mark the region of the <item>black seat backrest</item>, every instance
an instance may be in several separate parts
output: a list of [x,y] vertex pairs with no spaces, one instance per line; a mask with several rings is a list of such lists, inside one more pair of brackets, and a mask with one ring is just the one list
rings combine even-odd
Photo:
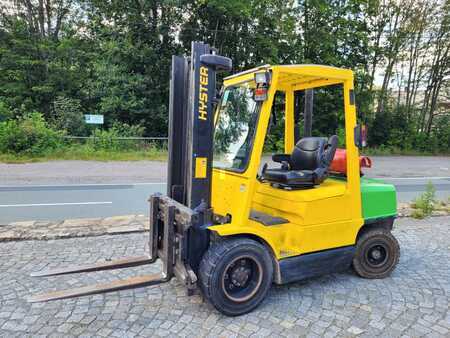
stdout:
[[327,143],[325,138],[319,137],[305,137],[298,141],[294,148],[292,153],[290,157],[290,162],[291,170],[314,170],[321,166],[321,161],[324,151],[325,147]]
[[267,164],[263,167],[262,176],[263,180],[265,180],[283,188],[297,189],[298,188],[311,187],[321,184],[329,176],[329,168],[336,151],[338,143],[338,137],[334,135],[328,139],[321,137],[306,137],[297,142],[291,154],[274,154],[271,160],[282,164],[281,169],[267,169]]
[[305,137],[298,141],[290,157],[290,170],[311,170],[313,171],[319,168],[327,170],[333,160],[338,144],[338,137],[334,135],[327,140],[322,137]]

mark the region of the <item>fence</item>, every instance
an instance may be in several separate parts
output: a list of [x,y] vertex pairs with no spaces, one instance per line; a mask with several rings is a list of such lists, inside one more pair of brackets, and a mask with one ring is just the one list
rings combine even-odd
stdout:
[[[168,139],[168,137],[115,137],[111,139],[120,140],[158,140],[167,141]],[[94,139],[99,137],[91,136],[64,136],[65,139]]]
[[96,148],[109,149],[126,149],[145,150],[151,148],[156,148],[162,150],[167,150],[168,137],[121,137],[99,136],[64,136],[63,138],[69,142],[73,144],[87,144],[91,145]]

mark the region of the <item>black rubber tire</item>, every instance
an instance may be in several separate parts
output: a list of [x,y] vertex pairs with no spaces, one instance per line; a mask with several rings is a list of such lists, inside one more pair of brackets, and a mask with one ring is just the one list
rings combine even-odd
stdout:
[[[199,269],[199,284],[202,291],[207,300],[214,305],[217,310],[228,316],[238,316],[249,312],[256,308],[263,300],[271,286],[273,279],[273,263],[271,255],[266,247],[258,242],[251,239],[243,238],[237,238],[233,239],[222,240],[215,243],[209,248],[202,259]],[[223,285],[222,279],[229,264],[242,255],[246,255],[259,262],[261,269],[262,280],[255,289],[253,296],[247,300],[239,302],[234,301],[228,297]]]
[[[389,276],[398,263],[400,256],[400,249],[397,239],[387,230],[378,228],[379,229],[370,230],[361,235],[357,242],[356,251],[353,261],[353,267],[356,273],[361,277],[371,279],[380,279]],[[377,246],[377,247],[381,247],[386,254],[385,259],[377,264],[372,264],[368,257],[371,249]]]

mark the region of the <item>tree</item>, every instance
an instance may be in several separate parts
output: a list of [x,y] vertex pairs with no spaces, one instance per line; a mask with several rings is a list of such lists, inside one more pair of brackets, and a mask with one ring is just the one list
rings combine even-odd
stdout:
[[[0,99],[13,109],[16,116],[35,110],[43,112],[47,119],[51,118],[53,103],[57,96],[75,97],[83,101],[82,89],[89,74],[89,62],[92,55],[90,41],[80,36],[74,25],[77,16],[75,11],[72,7],[72,1],[63,1],[53,2],[49,1],[16,1],[16,14],[6,15],[4,11],[0,17]],[[69,19],[69,10],[71,15]]]
[[421,113],[421,129],[425,131],[427,135],[430,135],[433,125],[434,118],[438,113],[438,100],[442,87],[447,76],[450,76],[450,1],[446,0],[438,9],[435,13],[436,25],[432,39],[432,44],[433,56],[429,70],[430,70],[424,97],[424,101]]
[[[104,113],[108,129],[116,122],[145,126],[145,136],[167,135],[170,66],[172,54],[189,54],[192,41],[205,41],[233,60],[233,73],[264,64],[316,63],[354,69],[357,111],[360,119],[369,124],[372,145],[382,145],[448,151],[448,101],[445,97],[449,87],[449,0],[258,0],[206,0],[200,1],[133,0],[16,0],[15,10],[0,12],[0,120],[23,116],[33,111],[41,112],[47,121],[56,121],[72,133],[83,132],[68,122],[70,115],[79,122],[83,113]],[[323,135],[339,132],[342,122],[342,87],[316,91],[314,131]],[[282,138],[280,127],[275,137]],[[379,73],[382,83],[378,86]]]
[[176,42],[176,27],[182,16],[182,11],[180,7],[168,1],[122,1],[114,0],[106,2],[102,0],[86,0],[84,2],[88,23],[87,28],[89,35],[99,42],[99,55],[94,64],[93,73],[88,86],[90,98],[96,107],[97,111],[106,114],[110,125],[116,120],[132,124],[141,124],[145,126],[147,135],[167,135],[167,109],[171,58],[171,54],[177,54],[181,51],[179,46]]
[[55,99],[53,108],[54,112],[54,118],[53,122],[57,129],[58,130],[65,130],[69,135],[76,136],[84,136],[87,130],[83,114],[81,105],[80,100],[77,99],[67,98],[63,96],[60,96]]
[[229,1],[210,0],[201,2],[195,1],[188,2],[186,9],[188,18],[181,28],[181,38],[185,51],[189,50],[191,41],[199,40],[204,41],[218,48],[221,53],[233,58],[233,72],[239,71],[266,63],[292,63],[297,52],[296,48],[297,42],[295,32],[295,15],[294,1],[269,0],[255,1],[241,1],[237,0]]
[[[356,83],[357,111],[362,112],[361,119],[369,111],[371,103],[371,96],[369,92],[369,86],[371,82],[367,77],[369,46],[369,33],[365,16],[365,1],[353,0],[340,1],[316,0],[304,0],[299,2],[297,14],[299,27],[298,31],[301,49],[300,50],[302,57],[298,58],[298,63],[309,63],[322,64],[353,69],[355,71]],[[316,103],[314,109],[315,114],[314,129],[321,134],[328,135],[336,133],[338,129],[343,127],[343,106],[342,87],[335,87],[317,91],[315,98]]]

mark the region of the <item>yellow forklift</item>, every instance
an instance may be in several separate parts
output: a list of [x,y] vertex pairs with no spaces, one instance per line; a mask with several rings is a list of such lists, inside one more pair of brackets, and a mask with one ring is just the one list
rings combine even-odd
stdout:
[[[168,182],[167,197],[157,193],[150,198],[150,230],[148,255],[67,268],[37,272],[33,276],[43,276],[113,269],[152,263],[160,258],[163,268],[160,274],[139,276],[113,282],[31,296],[29,301],[34,302],[68,298],[161,283],[175,277],[186,286],[189,294],[199,287],[205,297],[222,313],[232,316],[244,314],[256,308],[265,297],[272,283],[284,284],[352,267],[359,276],[366,278],[384,278],[392,272],[398,262],[400,253],[398,242],[391,233],[396,213],[396,192],[392,185],[361,177],[358,148],[365,143],[365,130],[357,124],[352,70],[318,65],[267,65],[245,71],[225,78],[220,95],[216,93],[216,72],[231,70],[231,60],[220,55],[207,44],[192,42],[192,55],[185,57],[173,56],[170,97]],[[330,173],[330,167],[339,141],[335,135],[311,136],[311,90],[337,85],[342,87],[345,124],[346,170],[341,174]],[[278,91],[285,95],[284,128],[284,154],[273,154],[271,163],[262,163],[263,148],[270,124],[274,97]],[[299,138],[298,125],[299,107],[294,103],[298,92],[305,92],[304,127],[304,136]]]

